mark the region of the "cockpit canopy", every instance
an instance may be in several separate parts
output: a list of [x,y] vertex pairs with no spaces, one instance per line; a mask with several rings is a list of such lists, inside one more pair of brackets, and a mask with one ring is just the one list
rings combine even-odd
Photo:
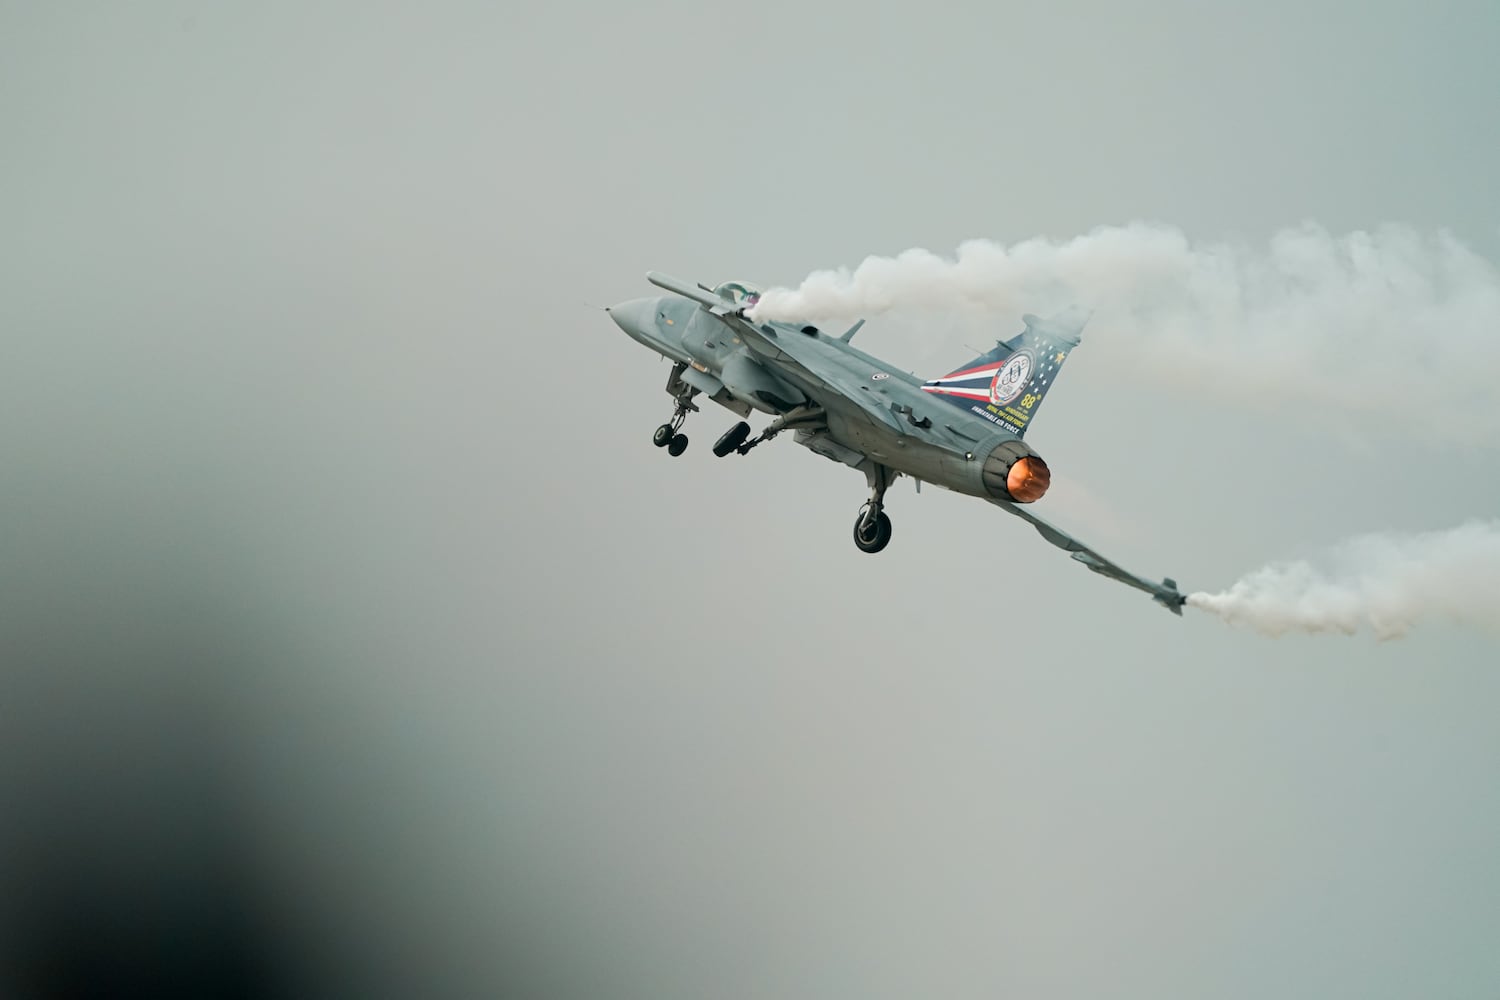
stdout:
[[754,305],[760,298],[762,290],[756,286],[747,282],[735,281],[729,281],[719,285],[713,290],[716,294],[729,299],[739,305],[748,306]]

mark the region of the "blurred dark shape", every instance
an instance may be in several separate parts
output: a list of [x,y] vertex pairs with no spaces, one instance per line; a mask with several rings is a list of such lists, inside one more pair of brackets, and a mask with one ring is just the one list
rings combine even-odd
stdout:
[[286,994],[286,973],[241,815],[244,789],[233,757],[241,732],[223,703],[229,650],[204,647],[192,621],[162,626],[137,605],[115,622],[99,606],[74,605],[71,623],[33,618],[30,641],[8,649],[3,712],[6,751],[0,774],[4,813],[0,820],[0,993],[22,997],[186,996],[245,998]]
[[[478,818],[442,790],[465,781],[448,760],[411,749],[424,720],[391,693],[414,674],[398,655],[377,659],[362,626],[334,623],[301,592],[267,583],[234,542],[236,522],[210,509],[113,511],[91,500],[39,505],[11,550],[0,594],[0,1000],[61,997],[346,997],[587,995],[575,988],[546,882],[516,880],[527,859],[489,838],[469,835]],[[486,796],[504,797],[487,776],[481,786]],[[396,725],[369,727],[372,713]]]

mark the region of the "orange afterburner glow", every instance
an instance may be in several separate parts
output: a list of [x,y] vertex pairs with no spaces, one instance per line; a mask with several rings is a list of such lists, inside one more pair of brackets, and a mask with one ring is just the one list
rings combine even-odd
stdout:
[[1022,503],[1029,503],[1038,500],[1046,493],[1050,483],[1050,470],[1044,461],[1038,456],[1024,456],[1017,460],[1007,473],[1006,490],[1015,501]]

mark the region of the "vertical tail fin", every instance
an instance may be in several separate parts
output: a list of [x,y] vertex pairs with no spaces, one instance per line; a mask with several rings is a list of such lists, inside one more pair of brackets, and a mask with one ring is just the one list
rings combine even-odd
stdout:
[[1080,343],[1080,333],[1089,315],[1080,311],[1071,311],[1047,320],[1029,314],[1023,317],[1024,331],[941,378],[924,383],[924,390],[1013,431],[1018,437],[1024,434],[1069,352]]

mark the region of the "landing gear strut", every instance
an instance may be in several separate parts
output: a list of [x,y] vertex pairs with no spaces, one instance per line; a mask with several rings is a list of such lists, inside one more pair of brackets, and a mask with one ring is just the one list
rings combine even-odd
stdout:
[[883,511],[883,498],[886,490],[893,477],[887,467],[876,465],[866,473],[871,489],[870,499],[861,508],[854,526],[853,535],[856,546],[863,552],[874,554],[884,549],[891,539],[892,527],[890,519]]
[[[742,422],[720,439],[719,445],[724,445],[729,439],[731,434],[736,434],[735,445],[722,453],[726,455],[731,451],[744,455],[759,444],[772,439],[784,430],[821,424],[826,418],[824,412],[818,407],[811,405],[804,405],[795,408],[779,417],[765,428],[760,435],[747,439],[750,427]],[[717,444],[715,454],[719,453]]]

